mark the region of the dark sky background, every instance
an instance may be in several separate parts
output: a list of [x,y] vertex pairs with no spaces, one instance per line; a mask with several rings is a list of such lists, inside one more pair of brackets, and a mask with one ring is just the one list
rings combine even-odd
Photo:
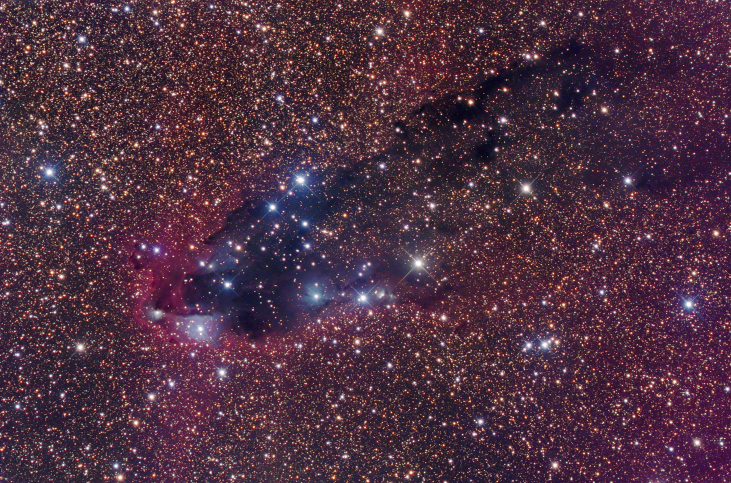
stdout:
[[731,345],[730,185],[731,45],[727,4],[712,2],[230,2],[68,2],[10,2],[0,5],[0,382],[0,482],[450,482],[731,482]]

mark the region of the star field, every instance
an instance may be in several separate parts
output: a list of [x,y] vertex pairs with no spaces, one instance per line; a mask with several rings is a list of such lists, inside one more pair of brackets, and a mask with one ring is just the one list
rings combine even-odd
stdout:
[[731,218],[731,96],[731,21],[723,1],[669,2],[195,2],[26,1],[0,3],[0,362],[0,481],[15,482],[520,482],[731,482]]

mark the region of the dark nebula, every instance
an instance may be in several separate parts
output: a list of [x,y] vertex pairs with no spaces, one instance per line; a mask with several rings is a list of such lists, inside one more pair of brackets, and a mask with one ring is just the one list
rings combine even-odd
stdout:
[[[513,102],[524,102],[536,77],[560,86],[555,119],[568,110],[578,111],[589,90],[598,86],[587,73],[601,71],[602,59],[593,59],[589,52],[574,41],[535,62],[517,66],[498,76],[491,76],[470,89],[425,104],[404,119],[394,123],[394,141],[381,155],[360,161],[349,159],[329,170],[304,169],[292,163],[282,191],[266,199],[244,199],[243,204],[228,215],[224,226],[206,240],[204,254],[194,269],[181,276],[161,274],[161,288],[147,304],[150,318],[184,340],[214,342],[225,331],[256,337],[291,330],[342,309],[356,310],[410,303],[425,309],[438,305],[440,298],[452,290],[468,294],[468,288],[447,283],[442,245],[453,242],[466,226],[451,217],[439,223],[412,220],[412,198],[422,196],[424,207],[435,213],[441,187],[470,191],[501,149],[516,143],[499,112],[493,111],[500,88],[508,87],[519,94],[511,102],[498,104],[501,112],[514,112],[520,107]],[[419,195],[401,182],[413,169],[428,177],[417,184]],[[496,165],[506,171],[503,178],[510,179],[511,165]],[[533,170],[535,179],[551,170]],[[362,254],[351,259],[342,256],[343,252]],[[145,267],[133,256],[131,260],[136,268]],[[515,187],[508,183],[507,191],[511,194]],[[329,231],[324,226],[338,227]]]

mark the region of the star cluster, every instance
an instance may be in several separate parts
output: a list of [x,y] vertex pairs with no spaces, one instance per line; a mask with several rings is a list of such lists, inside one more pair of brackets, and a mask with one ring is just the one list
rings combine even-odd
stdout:
[[354,482],[721,482],[731,473],[731,353],[730,146],[731,24],[724,2],[394,2],[192,2],[85,2],[72,0],[0,3],[0,303],[2,382],[0,393],[0,480],[12,482],[198,482],[331,481]]

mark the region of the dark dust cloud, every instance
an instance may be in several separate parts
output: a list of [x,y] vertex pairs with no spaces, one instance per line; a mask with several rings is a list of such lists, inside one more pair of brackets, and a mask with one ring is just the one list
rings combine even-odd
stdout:
[[427,482],[731,482],[731,248],[731,128],[731,22],[724,2],[327,2],[178,2],[0,2],[0,361],[0,482]]
[[[577,42],[568,42],[566,47],[554,50],[536,62],[519,62],[503,75],[492,75],[473,88],[424,105],[392,125],[395,138],[383,153],[360,161],[355,159],[324,172],[302,169],[293,162],[281,191],[265,199],[243,199],[242,205],[227,216],[224,226],[205,241],[205,251],[192,271],[170,281],[166,273],[160,273],[161,290],[148,302],[147,317],[183,339],[215,344],[224,331],[259,336],[297,328],[323,316],[331,305],[368,309],[411,302],[425,309],[438,303],[440,297],[452,290],[464,294],[472,291],[466,285],[455,287],[446,275],[452,270],[441,246],[455,240],[472,223],[451,215],[455,208],[444,189],[471,192],[488,174],[503,181],[508,190],[501,195],[510,197],[518,180],[509,164],[498,162],[500,150],[516,142],[500,113],[515,112],[538,75],[545,81],[560,87],[550,118],[559,119],[566,111],[579,112],[584,98],[597,88],[596,71],[607,59],[594,59]],[[148,247],[137,243],[131,261],[138,270],[146,266],[139,261]],[[508,86],[518,94],[495,107],[495,98]],[[535,180],[551,171],[539,165],[529,168]],[[532,179],[523,180],[521,195],[530,195],[534,188]],[[414,209],[435,215],[414,220]],[[414,172],[421,175],[408,183],[402,182]],[[493,164],[506,171],[502,177]]]

